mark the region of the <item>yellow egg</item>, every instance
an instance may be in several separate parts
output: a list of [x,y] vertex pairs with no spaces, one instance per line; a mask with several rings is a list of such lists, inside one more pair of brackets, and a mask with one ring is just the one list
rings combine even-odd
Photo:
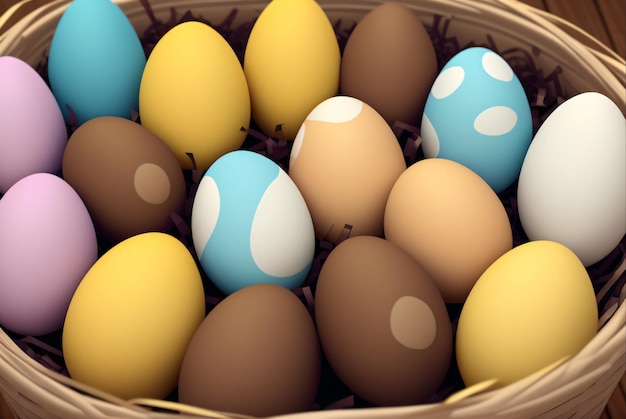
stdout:
[[289,140],[293,139],[308,114],[315,106],[338,92],[340,73],[340,51],[334,30],[323,9],[313,0],[272,0],[260,14],[250,34],[244,57],[244,71],[249,85],[252,107],[252,118],[268,136],[273,136],[277,126],[281,126],[283,138]]
[[201,22],[185,22],[174,27],[159,40],[149,57],[142,77],[139,95],[139,108],[141,123],[165,142],[175,153],[184,169],[193,169],[192,162],[187,153],[192,153],[198,169],[205,169],[220,156],[238,148],[243,144],[246,134],[241,128],[248,128],[250,121],[250,100],[247,82],[238,58],[228,43],[216,30]]
[[118,244],[102,256],[85,275],[71,301],[64,324],[62,339],[65,363],[72,378],[125,399],[140,397],[163,398],[175,388],[186,347],[205,315],[204,292],[201,277],[191,254],[180,241],[164,233],[151,232],[134,236]]
[[458,325],[456,340],[456,352],[459,369],[464,382],[468,386],[490,379],[496,379],[500,385],[505,385],[523,378],[567,356],[575,356],[596,334],[598,314],[594,290],[589,276],[582,263],[571,250],[560,244],[550,241],[532,241],[514,248],[495,261],[476,282],[463,307]]

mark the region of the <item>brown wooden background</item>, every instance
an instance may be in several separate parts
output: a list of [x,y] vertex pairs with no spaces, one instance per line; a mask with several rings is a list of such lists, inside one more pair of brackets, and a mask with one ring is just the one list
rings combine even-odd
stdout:
[[[518,0],[533,6],[563,17],[594,36],[600,41],[614,50],[622,57],[626,57],[626,0]],[[624,375],[608,403],[606,408],[601,417],[603,419],[626,419],[626,375]],[[13,417],[0,396],[0,419],[9,419]],[[18,1],[19,0],[0,0],[0,15]],[[32,2],[34,7],[50,0],[35,0]]]

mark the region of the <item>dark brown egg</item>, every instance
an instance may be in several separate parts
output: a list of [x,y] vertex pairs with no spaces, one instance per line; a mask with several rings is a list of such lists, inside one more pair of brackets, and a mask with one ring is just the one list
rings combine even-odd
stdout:
[[440,386],[450,366],[453,345],[450,321],[443,298],[435,284],[411,256],[386,240],[371,235],[348,238],[331,251],[320,273],[315,296],[315,315],[322,349],[335,373],[354,393],[370,403],[383,406],[404,405],[425,402]]
[[166,231],[172,227],[170,214],[182,211],[186,195],[185,183],[181,166],[173,153],[158,137],[139,124],[123,118],[106,116],[93,119],[80,126],[71,136],[64,152],[62,167],[64,179],[77,191],[92,216],[99,238],[111,245],[137,234],[150,231]]
[[258,284],[246,287],[228,296],[211,311],[194,334],[183,360],[179,380],[179,400],[184,403],[219,411],[240,413],[262,417],[308,410],[312,407],[320,380],[320,348],[312,318],[299,298],[286,288],[272,284]]
[[349,37],[342,58],[340,85],[340,93],[355,97],[367,103],[379,112],[389,124],[393,124],[396,120],[415,125],[421,117],[424,105],[432,84],[437,76],[437,59],[432,42],[422,23],[414,12],[405,5],[394,2],[388,2],[376,7],[361,19]]

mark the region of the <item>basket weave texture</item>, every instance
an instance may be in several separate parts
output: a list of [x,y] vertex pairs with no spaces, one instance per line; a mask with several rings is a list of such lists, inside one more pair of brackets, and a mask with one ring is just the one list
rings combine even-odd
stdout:
[[[505,387],[490,391],[488,383],[479,384],[451,396],[444,402],[416,406],[318,411],[280,416],[281,419],[384,418],[417,417],[423,418],[480,417],[500,416],[525,418],[536,417],[594,418],[599,416],[626,369],[626,288],[619,296],[610,298],[603,308],[597,335],[579,354]],[[580,35],[589,39],[584,45],[566,33],[562,28],[578,29],[557,17],[513,0],[403,0],[425,23],[430,22],[433,15],[439,15],[449,20],[448,32],[458,38],[460,43],[485,43],[486,33],[495,41],[501,50],[515,47],[534,51],[533,60],[547,74],[559,66],[566,96],[587,91],[598,91],[608,96],[626,113],[626,65],[623,59],[590,36],[579,30]],[[173,418],[172,412],[181,412],[180,418],[192,418],[198,415],[214,418],[236,418],[240,415],[208,411],[178,404],[152,400],[124,401],[85,386],[43,366],[26,353],[0,328],[0,392],[17,418]],[[56,0],[38,8],[16,23],[7,31],[2,30],[11,16],[0,19],[0,54],[17,56],[35,67],[44,59],[57,23],[70,0]],[[266,1],[244,0],[227,1],[207,0],[150,0],[155,14],[166,21],[172,6],[182,13],[188,10],[218,23],[235,7],[239,7],[238,19],[244,21],[253,19],[264,7]],[[318,0],[333,22],[340,19],[349,26],[382,1],[372,0]],[[135,0],[114,0],[125,12],[140,34],[150,23],[142,6]],[[598,302],[606,295],[616,295],[615,286],[625,274],[626,261],[622,260],[613,275],[599,292]],[[32,7],[31,0],[25,0],[12,9],[14,13],[22,7]],[[145,406],[162,407],[156,411]]]

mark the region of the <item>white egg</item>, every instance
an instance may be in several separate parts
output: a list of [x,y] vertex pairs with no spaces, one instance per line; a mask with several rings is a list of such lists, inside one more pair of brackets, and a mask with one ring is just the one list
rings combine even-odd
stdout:
[[559,105],[548,117],[536,133],[523,163],[518,186],[518,206],[521,223],[530,240],[552,240],[567,246],[588,266],[601,260],[616,247],[626,232],[626,120],[616,104],[600,93],[586,92],[577,95]]

